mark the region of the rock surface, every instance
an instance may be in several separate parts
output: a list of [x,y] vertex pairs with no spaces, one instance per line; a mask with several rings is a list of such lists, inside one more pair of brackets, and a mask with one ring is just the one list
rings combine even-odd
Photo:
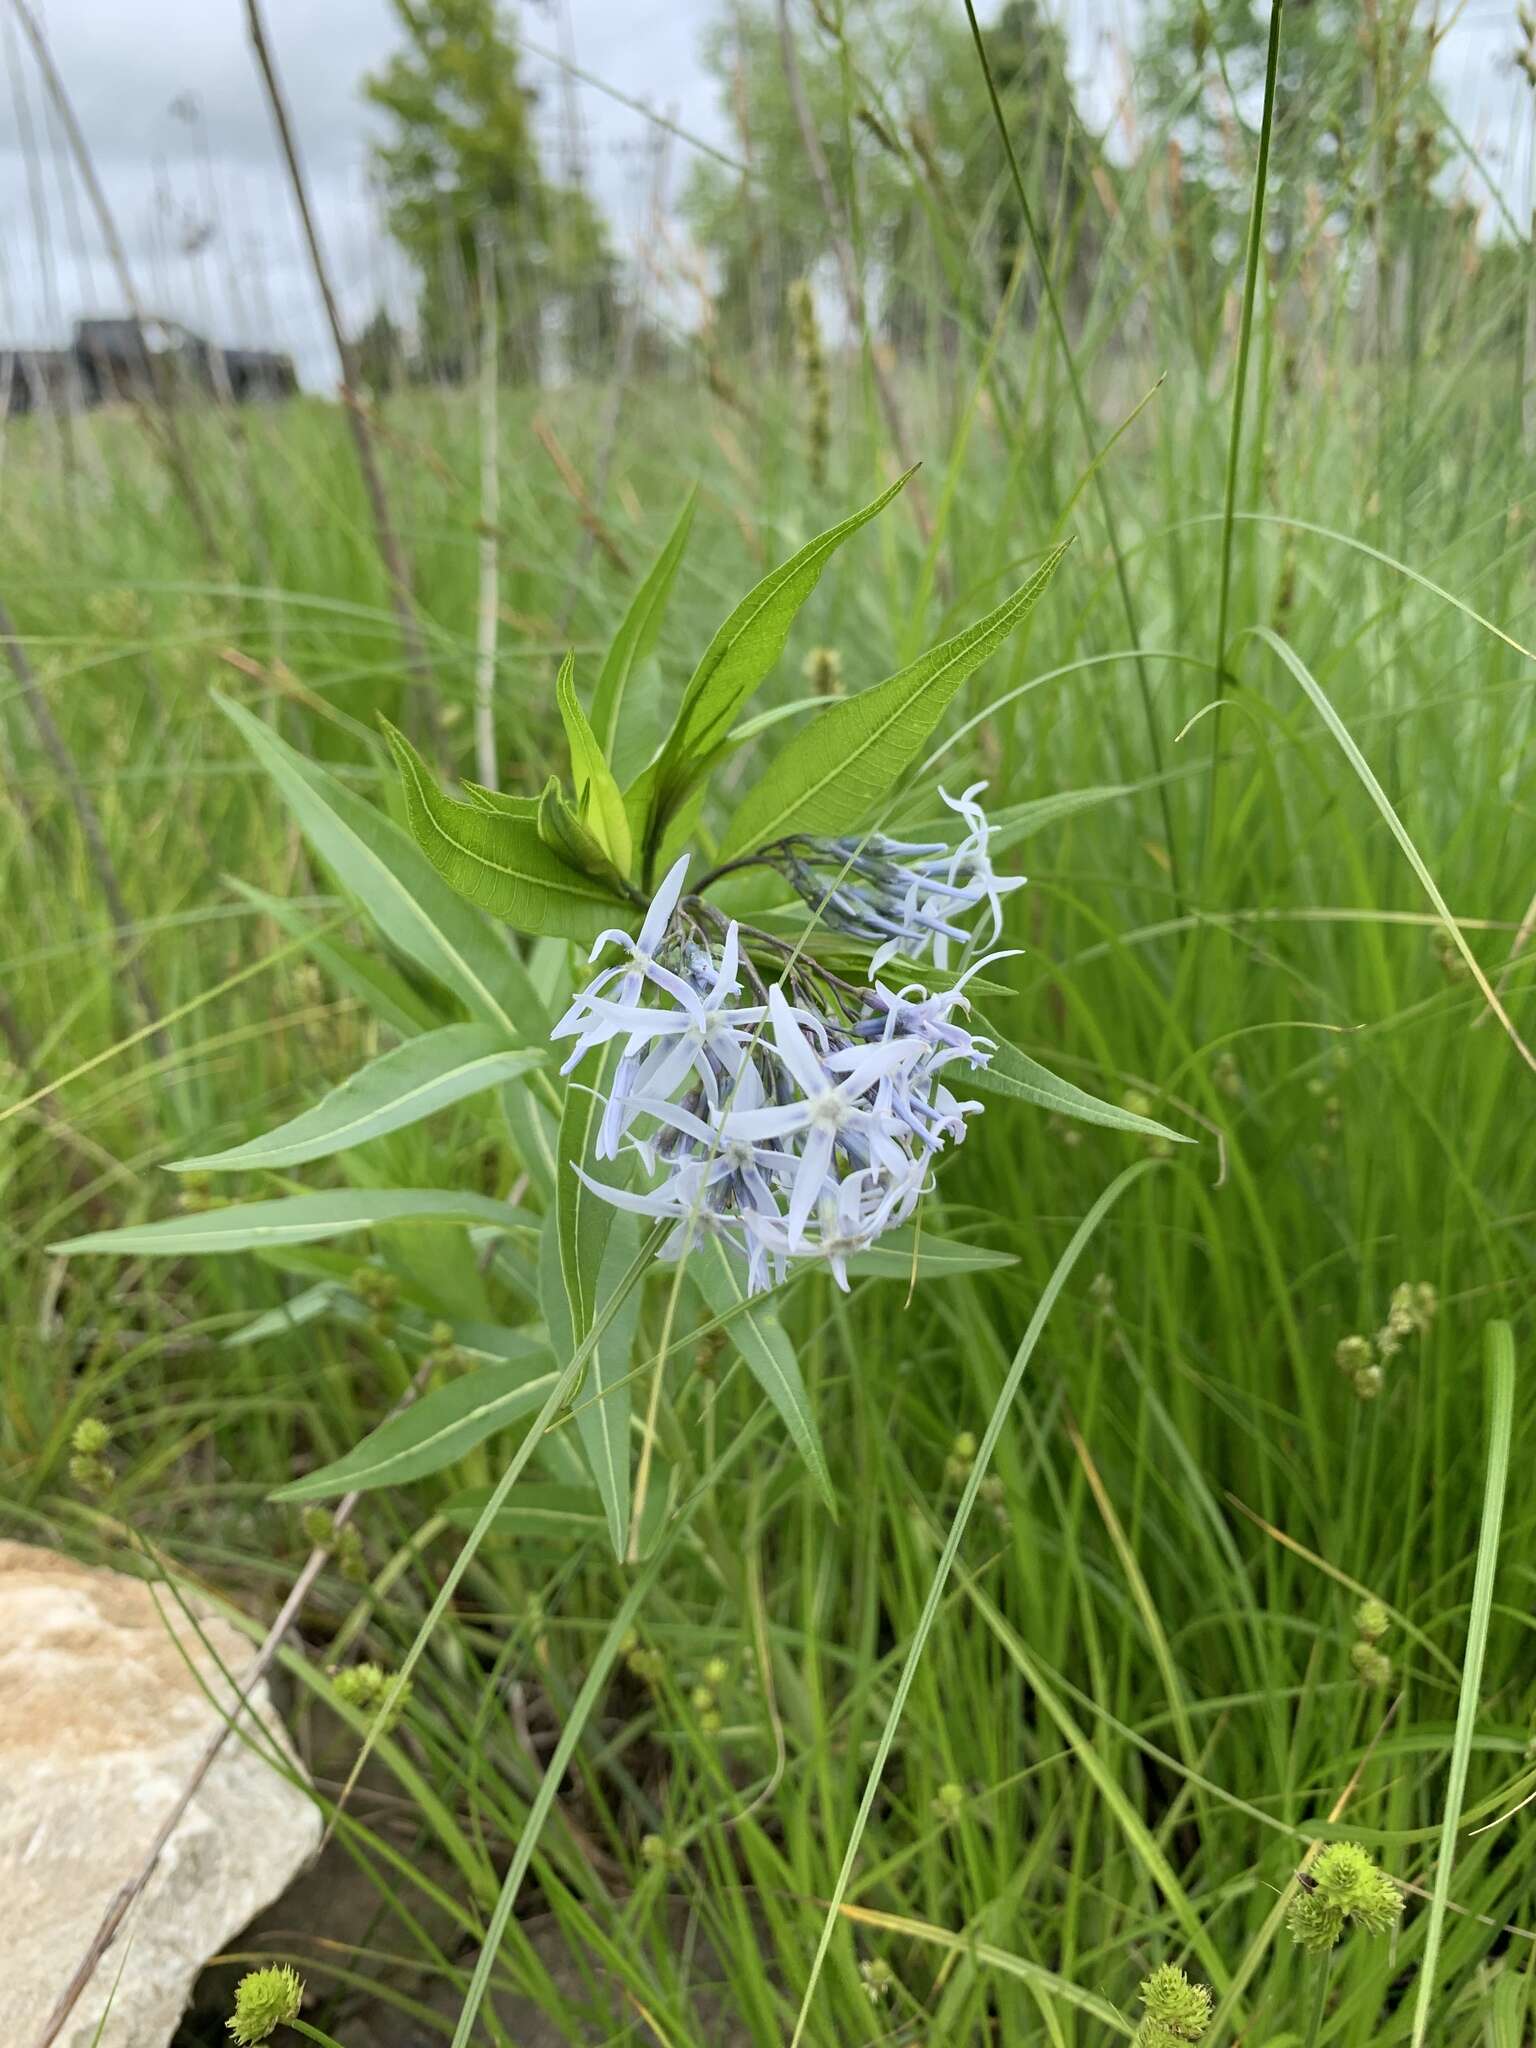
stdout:
[[[212,1656],[175,1602],[136,1578],[88,1567],[36,1546],[0,1542],[0,1965],[7,2048],[29,2048],[88,1947],[109,1900],[139,1871],[148,1848],[187,1780],[218,1719],[202,1685],[224,1706],[234,1696],[217,1663],[238,1674],[250,1661],[251,1644],[221,1619],[202,1620]],[[59,2048],[94,2048],[103,2012],[111,2004],[99,2048],[167,2048],[200,1967],[277,1895],[316,1849],[322,1828],[318,1808],[253,1745],[233,1733],[162,1855],[158,1868],[59,2037]],[[301,1778],[264,1685],[252,1703]]]

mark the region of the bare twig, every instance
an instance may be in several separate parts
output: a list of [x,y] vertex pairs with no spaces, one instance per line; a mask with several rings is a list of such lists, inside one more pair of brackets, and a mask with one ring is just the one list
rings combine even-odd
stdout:
[[365,412],[356,389],[353,353],[344,335],[338,307],[308,195],[298,150],[262,21],[259,0],[246,0],[248,30],[264,83],[340,369],[342,402],[353,441],[408,666],[419,681],[430,681],[431,672],[403,555],[393,524]]
[[[0,597],[0,638],[33,724],[73,808],[104,899],[120,937],[126,944],[132,919],[121,890],[101,822],[68,745],[41,688],[4,600]],[[147,1022],[154,1027],[152,1038],[158,1057],[172,1057],[172,1047],[160,1024],[160,1013],[138,960],[130,957],[126,969]]]
[[217,561],[221,552],[200,486],[180,433],[175,409],[148,344],[146,313],[136,291],[126,253],[87,144],[41,26],[25,0],[11,0],[14,14],[30,43],[46,87],[64,129],[81,178],[89,195],[120,291],[132,317],[143,348],[151,388],[158,405],[160,432],[158,436],[132,379],[128,379],[129,395],[143,427],[160,445],[190,511],[206,554]]
[[[804,88],[788,16],[787,0],[777,0],[776,14],[784,75],[801,140],[824,210],[835,255],[849,322],[865,347],[878,398],[902,468],[909,471],[916,463],[910,439],[893,383],[870,334],[866,301],[858,261],[851,239],[846,214],[837,195]],[[932,536],[932,523],[920,482],[914,479],[904,494],[926,547]]]
[[[121,1929],[128,1912],[147,1886],[170,1840],[243,1713],[250,1705],[250,1694],[268,1672],[330,1553],[328,1544],[313,1548],[238,1687],[236,1703],[216,1728],[153,1839],[138,1872],[114,1894],[87,1949],[34,2043],[32,2048],[52,2048],[104,1956]],[[415,1400],[432,1369],[432,1359],[423,1362],[406,1393],[390,1412],[393,1417]],[[332,1519],[332,1532],[341,1529],[350,1518],[361,1496],[357,1490],[342,1497]]]
[[496,270],[496,235],[490,223],[483,219],[476,226],[477,275],[481,304],[480,353],[480,478],[479,565],[475,697],[475,743],[478,780],[487,788],[499,789],[494,708],[498,623],[498,551],[499,495],[498,398],[499,376],[498,289]]

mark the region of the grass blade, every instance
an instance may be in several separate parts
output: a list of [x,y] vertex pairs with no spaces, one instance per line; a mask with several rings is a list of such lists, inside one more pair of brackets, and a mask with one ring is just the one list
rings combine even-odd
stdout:
[[789,2047],[797,2048],[804,2036],[812,2002],[911,1685],[938,1611],[962,1540],[998,1440],[1045,1324],[1081,1253],[1123,1193],[1157,1163],[1143,1159],[1121,1173],[1086,1214],[1052,1272],[1011,1363],[968,1476],[905,1659],[889,1713],[886,1718],[823,1924]]
[[1435,1971],[1441,1944],[1454,1862],[1456,1836],[1464,1800],[1492,1608],[1500,1531],[1509,1472],[1514,1410],[1515,1365],[1512,1329],[1508,1322],[1494,1321],[1484,1331],[1488,1418],[1488,1451],[1484,1498],[1466,1646],[1437,1860],[1411,2037],[1411,2048],[1424,2048],[1435,1994]]

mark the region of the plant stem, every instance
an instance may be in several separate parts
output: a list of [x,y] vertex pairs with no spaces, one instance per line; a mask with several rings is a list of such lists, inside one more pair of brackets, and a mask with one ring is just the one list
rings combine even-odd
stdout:
[[1317,1969],[1315,1993],[1304,2048],[1317,2048],[1325,2016],[1333,1962],[1333,1952],[1329,1951],[1322,1959]]
[[1257,167],[1252,199],[1225,482],[1220,554],[1217,624],[1212,668],[1218,703],[1211,716],[1210,771],[1206,805],[1206,852],[1210,853],[1216,816],[1215,785],[1218,772],[1221,717],[1220,692],[1222,687],[1228,627],[1235,504],[1242,428],[1267,183],[1284,0],[1272,0]]
[[1067,373],[1074,404],[1089,455],[1089,469],[1109,543],[1120,599],[1133,649],[1143,711],[1158,790],[1171,881],[1176,903],[1180,902],[1179,870],[1169,793],[1163,777],[1163,755],[1153,711],[1151,689],[1138,622],[1111,502],[1100,468],[1095,424],[1085,393],[1052,274],[1047,251],[1026,192],[972,0],[965,0],[967,17],[1032,252],[1040,272],[1041,284]]

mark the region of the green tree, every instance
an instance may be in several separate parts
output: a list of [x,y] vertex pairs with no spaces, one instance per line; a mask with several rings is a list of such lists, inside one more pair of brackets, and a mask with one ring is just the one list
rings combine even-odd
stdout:
[[580,365],[605,351],[614,327],[615,265],[602,219],[584,189],[552,183],[542,171],[531,120],[533,95],[523,78],[516,36],[493,0],[391,0],[405,44],[364,86],[367,98],[389,118],[390,131],[374,151],[392,230],[422,277],[419,319],[424,352],[438,371],[462,377],[474,359],[483,251],[493,250],[507,374],[537,377],[551,332],[562,335],[569,359]]
[[[1405,285],[1398,254],[1425,240],[1442,239],[1452,216],[1436,192],[1436,178],[1449,153],[1449,124],[1431,71],[1437,33],[1411,0],[1294,0],[1284,10],[1266,210],[1266,241],[1280,272],[1292,255],[1326,245],[1371,282],[1389,316]],[[1242,259],[1267,50],[1269,7],[1253,0],[1160,0],[1148,23],[1141,51],[1140,81],[1144,100],[1158,124],[1158,146],[1175,145],[1180,262],[1209,306]]]
[[[1024,233],[964,13],[944,0],[861,0],[842,9],[820,4],[798,20],[796,47],[807,108],[827,163],[841,218],[855,223],[871,299],[886,338],[902,348],[926,347],[979,291],[980,317],[990,317],[1011,276]],[[809,171],[799,121],[786,83],[775,15],[763,0],[743,1],[711,28],[703,50],[750,176],[704,161],[694,168],[684,197],[685,214],[714,266],[716,334],[724,347],[787,348],[786,294],[791,283],[831,257],[834,230]],[[1086,294],[1099,244],[1089,218],[1089,181],[1104,158],[1078,119],[1068,73],[1066,39],[1036,0],[1010,0],[986,34],[992,64],[1042,228],[1069,224],[1068,269]],[[1031,278],[1016,301],[1021,317],[1031,317],[1036,288]]]

